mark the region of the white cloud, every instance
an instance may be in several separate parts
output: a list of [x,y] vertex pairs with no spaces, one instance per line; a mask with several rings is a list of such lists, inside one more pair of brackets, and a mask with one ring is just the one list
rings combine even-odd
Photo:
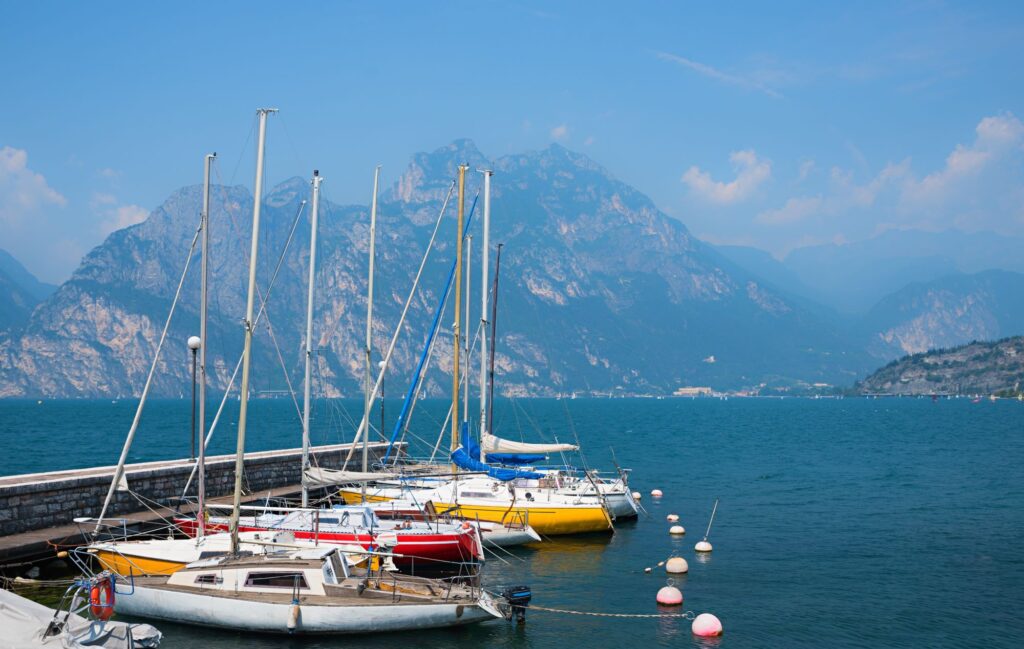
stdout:
[[728,183],[713,180],[710,174],[693,165],[684,173],[682,180],[694,194],[707,201],[722,204],[731,204],[739,202],[750,196],[771,174],[771,164],[769,160],[759,159],[753,150],[731,152],[730,159],[737,174],[736,178]]
[[564,141],[568,139],[569,135],[569,127],[565,124],[561,124],[551,129],[550,134],[551,138],[560,141]]
[[798,176],[797,181],[798,183],[802,182],[808,178],[815,168],[815,161],[811,159],[806,159],[801,162],[798,171]]
[[148,210],[137,205],[124,205],[108,209],[105,212],[107,217],[100,224],[100,229],[104,235],[145,221],[148,216]]
[[[899,162],[890,162],[866,181],[856,180],[863,172],[837,167],[830,169],[826,183],[819,194],[809,196],[804,188],[802,194],[784,199],[781,206],[760,211],[753,219],[755,223],[774,229],[778,234],[769,236],[779,242],[786,237],[833,238],[840,235],[855,239],[874,236],[886,229],[912,228],[939,231],[954,228],[968,231],[987,230],[1019,235],[1024,234],[1024,187],[1024,122],[1009,113],[982,118],[976,125],[973,142],[955,145],[938,168],[928,173],[915,174],[909,157]],[[698,171],[691,178],[707,186],[711,180]],[[718,183],[704,188],[725,193],[728,186]],[[798,179],[806,178],[805,165],[800,165]]]
[[655,54],[661,60],[671,62],[694,71],[703,76],[731,85],[761,92],[775,98],[783,97],[779,92],[766,85],[755,76],[743,76],[726,72],[706,64],[673,54],[665,52],[659,52]]
[[905,208],[922,207],[948,201],[953,193],[979,176],[993,161],[1020,146],[1024,139],[1024,123],[1010,113],[983,118],[976,127],[975,141],[970,145],[958,144],[947,157],[943,168],[927,175],[919,181],[911,178],[907,180],[902,199]]
[[757,222],[771,225],[788,224],[800,221],[819,212],[822,206],[823,200],[819,195],[812,197],[798,197],[788,199],[783,208],[763,211],[754,218]]
[[27,151],[4,145],[0,150],[0,222],[11,225],[19,224],[32,214],[47,206],[64,206],[67,202],[64,196],[49,186],[44,176],[29,169],[27,165]]

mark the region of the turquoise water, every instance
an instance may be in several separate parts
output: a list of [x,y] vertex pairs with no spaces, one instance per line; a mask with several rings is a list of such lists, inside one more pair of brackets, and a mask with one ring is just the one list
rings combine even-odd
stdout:
[[[586,644],[596,647],[1024,647],[1024,403],[903,400],[708,400],[534,400],[500,404],[497,415],[502,435],[570,441],[577,431],[591,465],[611,468],[611,445],[620,464],[634,468],[632,480],[651,516],[620,526],[615,535],[566,539],[518,550],[507,564],[493,560],[486,566],[490,584],[528,583],[538,605],[587,611],[657,613],[653,597],[666,578],[655,565],[676,551],[689,560],[691,572],[681,580],[686,609],[717,614],[726,632],[718,641],[695,640],[684,620],[581,617],[533,611],[525,628],[497,622],[469,628],[373,638],[319,639],[264,638],[161,624],[167,647],[382,647],[386,646],[558,648]],[[0,442],[6,450],[0,474],[114,463],[134,412],[132,403],[0,401]],[[155,402],[144,417],[133,461],[188,455],[189,405],[181,402]],[[255,401],[250,449],[297,446],[299,437],[298,418],[290,401]],[[351,437],[347,420],[360,410],[356,402],[319,403],[315,436],[321,444]],[[443,403],[427,402],[420,406],[414,430],[433,443],[444,412]],[[704,562],[696,558],[692,545],[702,537],[714,499],[722,499],[711,535],[715,550]],[[668,536],[665,514],[676,512],[689,533],[679,540]],[[234,430],[226,427],[215,452],[230,452]],[[659,502],[646,495],[654,487],[665,491]],[[398,405],[388,402],[388,420]]]

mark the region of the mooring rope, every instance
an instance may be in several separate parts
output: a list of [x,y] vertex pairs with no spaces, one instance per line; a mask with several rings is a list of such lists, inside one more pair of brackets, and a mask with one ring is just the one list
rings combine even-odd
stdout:
[[582,611],[566,609],[560,609],[538,606],[531,603],[526,609],[532,611],[537,610],[547,612],[599,617],[624,618],[684,618],[692,621],[696,616],[693,611],[687,611],[680,613],[635,614],[623,613],[611,613]]

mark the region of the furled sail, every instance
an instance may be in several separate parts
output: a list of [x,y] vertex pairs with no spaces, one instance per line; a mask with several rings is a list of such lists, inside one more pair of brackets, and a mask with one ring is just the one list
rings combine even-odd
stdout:
[[399,478],[398,473],[346,471],[310,467],[305,472],[305,483],[309,486],[325,486],[343,484],[371,482]]
[[578,446],[569,444],[543,444],[516,442],[497,437],[485,432],[481,434],[481,452],[487,455],[494,453],[539,454],[564,452],[578,450]]

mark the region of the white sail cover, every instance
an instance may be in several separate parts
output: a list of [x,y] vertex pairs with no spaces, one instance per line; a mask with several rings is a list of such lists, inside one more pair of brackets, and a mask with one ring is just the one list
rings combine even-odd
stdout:
[[[76,614],[70,615],[63,629],[52,635],[46,635],[50,622],[54,620],[54,610],[5,590],[0,589],[0,628],[3,632],[0,638],[0,649],[46,648],[63,649],[86,649],[90,647],[100,647],[108,649],[137,649],[145,647],[158,647],[163,635],[155,628],[147,624],[133,624],[117,621],[97,622],[88,620]],[[62,612],[60,619],[65,619]]]
[[497,437],[485,432],[481,436],[481,454],[502,453],[527,454],[539,454],[554,453],[578,450],[579,446],[568,444],[543,444],[516,442]]
[[308,468],[305,473],[305,483],[309,486],[325,486],[343,484],[372,482],[380,480],[395,479],[401,476],[396,473],[345,471],[317,468]]

